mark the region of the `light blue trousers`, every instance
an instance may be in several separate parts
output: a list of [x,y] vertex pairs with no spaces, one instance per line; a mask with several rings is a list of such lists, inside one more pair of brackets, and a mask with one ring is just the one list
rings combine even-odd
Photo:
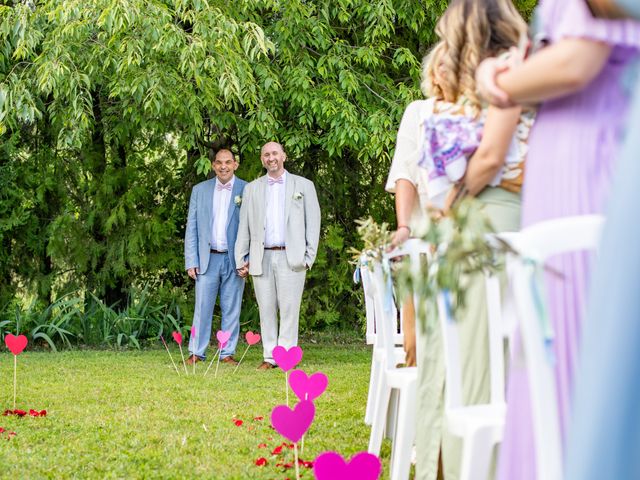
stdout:
[[194,335],[189,342],[189,352],[203,359],[206,357],[206,351],[211,337],[212,321],[216,300],[219,293],[222,322],[221,330],[231,332],[231,337],[222,350],[220,359],[235,354],[239,333],[239,320],[245,280],[238,276],[232,266],[227,254],[216,254],[212,253],[209,258],[209,263],[206,273],[197,276],[196,285],[195,306],[193,324],[196,330]]

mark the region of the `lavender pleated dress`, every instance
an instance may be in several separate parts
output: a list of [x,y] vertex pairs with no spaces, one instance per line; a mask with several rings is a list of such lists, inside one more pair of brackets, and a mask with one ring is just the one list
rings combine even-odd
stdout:
[[[538,13],[538,22],[551,44],[565,38],[585,38],[605,42],[613,46],[611,56],[598,77],[582,91],[557,100],[545,102],[541,107],[530,137],[530,147],[523,190],[522,225],[527,226],[544,220],[573,215],[602,213],[605,208],[618,149],[624,128],[629,96],[624,87],[623,77],[627,74],[629,65],[638,58],[640,47],[640,23],[632,21],[612,21],[593,19],[582,0],[542,0]],[[548,310],[554,334],[555,368],[561,428],[564,437],[571,416],[571,392],[573,387],[574,369],[577,364],[582,315],[584,308],[589,277],[589,259],[585,254],[558,256],[548,263],[564,273],[564,279],[546,278]],[[508,406],[506,430],[499,457],[498,476],[500,480],[536,480],[536,475],[532,420],[527,376],[524,364],[516,359],[511,366],[508,383]]]

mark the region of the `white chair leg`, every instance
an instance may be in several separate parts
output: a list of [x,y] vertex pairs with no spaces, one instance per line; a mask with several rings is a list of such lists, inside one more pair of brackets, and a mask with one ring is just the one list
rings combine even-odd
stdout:
[[372,356],[370,379],[367,401],[364,421],[366,425],[371,425],[374,411],[375,407],[375,397],[377,389],[377,385],[379,381],[380,371],[380,363],[375,359],[375,352]]
[[416,384],[412,383],[400,396],[397,420],[397,426],[392,446],[391,465],[391,480],[407,480],[409,477],[411,462],[412,448],[414,444],[415,436],[416,404]]
[[400,392],[396,389],[392,389],[390,394],[389,405],[387,410],[385,428],[385,437],[392,441],[395,437],[395,435],[397,424],[399,397]]
[[384,433],[384,430],[391,391],[383,377],[383,379],[378,384],[378,390],[376,395],[374,411],[372,422],[370,438],[368,452],[379,456]]
[[489,473],[491,458],[495,442],[492,431],[494,427],[480,427],[464,437],[463,455],[460,476],[460,480],[486,480]]

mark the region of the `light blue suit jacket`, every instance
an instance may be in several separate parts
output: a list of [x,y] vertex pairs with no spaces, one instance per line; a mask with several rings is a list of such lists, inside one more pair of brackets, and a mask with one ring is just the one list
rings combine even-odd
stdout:
[[[190,199],[188,218],[185,234],[185,269],[194,268],[199,268],[200,274],[204,274],[208,267],[211,244],[211,238],[213,223],[213,204],[216,192],[215,186],[216,178],[199,183],[193,187]],[[228,212],[226,232],[227,236],[228,254],[232,268],[236,270],[234,255],[234,251],[238,230],[240,205],[244,189],[247,182],[236,177],[233,186]]]

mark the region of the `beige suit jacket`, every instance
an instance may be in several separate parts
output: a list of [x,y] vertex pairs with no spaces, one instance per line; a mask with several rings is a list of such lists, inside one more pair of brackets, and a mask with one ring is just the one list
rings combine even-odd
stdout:
[[[320,232],[320,209],[314,184],[309,180],[287,172],[285,195],[286,254],[289,265],[293,271],[301,271],[312,266],[316,258]],[[250,183],[245,188],[240,213],[239,229],[235,247],[236,264],[238,269],[248,261],[250,264],[249,275],[261,275],[264,251],[265,223],[267,190],[267,174]]]

